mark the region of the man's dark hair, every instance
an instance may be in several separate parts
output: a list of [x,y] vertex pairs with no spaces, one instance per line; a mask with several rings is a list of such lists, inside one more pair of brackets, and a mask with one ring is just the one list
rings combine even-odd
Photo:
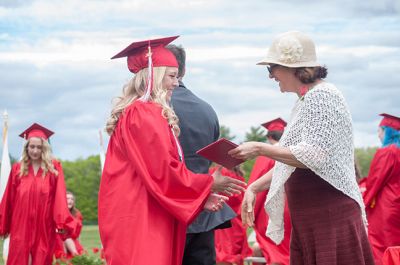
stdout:
[[281,137],[283,134],[283,132],[279,131],[268,131],[267,136],[268,137],[270,137],[276,141],[279,141]]
[[170,44],[165,47],[168,49],[174,54],[177,60],[179,66],[178,71],[178,77],[183,77],[185,73],[185,67],[186,53],[184,49],[181,45]]

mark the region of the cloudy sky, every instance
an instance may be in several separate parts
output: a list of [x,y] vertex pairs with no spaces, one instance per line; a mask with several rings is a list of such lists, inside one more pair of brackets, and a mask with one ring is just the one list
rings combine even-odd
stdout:
[[53,151],[58,158],[71,160],[99,153],[99,129],[103,128],[111,107],[111,100],[121,93],[122,86],[131,76],[124,59],[110,60],[112,56],[133,41],[156,37],[181,35],[174,43],[183,45],[187,51],[187,74],[184,81],[188,87],[214,107],[222,124],[229,127],[236,137],[235,142],[241,142],[249,128],[279,116],[287,120],[296,98],[294,94],[281,94],[276,83],[268,79],[266,68],[254,64],[266,55],[268,47],[275,35],[290,30],[304,31],[316,41],[318,60],[329,68],[328,82],[332,82],[344,93],[353,116],[356,147],[379,146],[376,134],[379,119],[378,114],[384,112],[400,115],[399,99],[400,69],[400,0],[377,0],[349,1],[345,0],[325,1],[310,0],[305,3],[293,0],[251,0],[247,1],[225,0],[85,0],[0,0],[0,111],[8,110],[9,118],[9,149],[14,158],[20,156],[22,140],[16,136],[35,121],[57,132],[52,138]]

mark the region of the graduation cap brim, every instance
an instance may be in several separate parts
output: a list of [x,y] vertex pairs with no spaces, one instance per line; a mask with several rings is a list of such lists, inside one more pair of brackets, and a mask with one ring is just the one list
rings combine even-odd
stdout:
[[383,116],[383,117],[392,119],[400,121],[400,117],[397,117],[389,114],[383,113],[379,114],[381,116]]
[[46,140],[51,136],[55,133],[54,132],[48,129],[37,123],[32,124],[32,125],[19,135],[21,137],[25,139],[28,139],[32,137],[38,137],[42,138]]
[[387,126],[393,128],[397,130],[400,130],[400,117],[396,117],[396,116],[385,113],[381,113],[380,116],[383,116],[383,118],[379,125],[380,126]]
[[172,37],[167,37],[163,38],[155,39],[148,40],[136,42],[131,43],[131,44],[117,54],[110,58],[113,59],[127,57],[133,55],[138,51],[140,51],[145,48],[149,46],[153,48],[159,46],[165,46],[167,45],[179,37],[180,36],[170,36]]
[[266,122],[262,124],[261,125],[268,130],[269,130],[273,131],[275,127],[279,129],[275,129],[275,130],[282,131],[284,130],[284,128],[287,124],[284,120],[280,118],[276,118],[276,119]]

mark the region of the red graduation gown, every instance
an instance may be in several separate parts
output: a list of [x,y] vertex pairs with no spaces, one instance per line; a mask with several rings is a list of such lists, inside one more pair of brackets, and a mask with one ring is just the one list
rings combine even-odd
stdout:
[[371,163],[370,170],[366,182],[366,191],[364,194],[364,200],[366,207],[367,218],[369,223],[368,230],[369,238],[373,251],[376,263],[379,264],[384,252],[388,246],[400,246],[400,148],[395,145],[391,145],[386,147],[378,149]]
[[166,119],[161,116],[162,110],[157,103],[136,101],[127,107],[121,116],[109,142],[99,193],[99,228],[106,259],[108,265],[143,265],[147,264],[176,265],[181,264],[186,236],[186,228],[202,209],[211,189],[213,180],[211,176],[206,174],[195,174],[188,170],[179,157],[177,142]]
[[[232,227],[225,229],[219,229],[215,230],[215,237],[216,259],[217,263],[220,262],[225,262],[237,264],[243,264],[243,259],[246,257],[251,256],[252,251],[248,245],[247,238],[246,229],[243,225],[241,219],[241,204],[243,199],[244,193],[239,193],[241,194],[236,194],[230,197],[227,203],[235,212],[238,215],[233,219],[231,221]],[[245,181],[243,177],[239,176],[232,171],[222,167],[221,174],[227,176],[243,181]],[[215,173],[216,168],[211,168],[210,171],[211,175],[214,171]]]
[[[68,238],[71,238],[73,241],[77,250],[78,254],[83,254],[85,251],[79,240],[79,238],[81,231],[82,227],[83,217],[79,210],[75,209],[76,211],[75,216],[73,216],[74,219],[76,223],[76,229],[74,233],[69,235]],[[73,258],[73,256],[69,251],[65,251],[64,246],[64,242],[65,238],[64,238],[59,235],[57,235],[55,250],[54,254],[57,259],[61,259],[64,258],[69,259]]]
[[[256,234],[256,238],[259,245],[265,258],[268,263],[277,262],[285,265],[289,265],[289,251],[291,228],[290,218],[287,203],[285,204],[284,217],[284,226],[285,232],[283,241],[277,246],[271,239],[266,236],[266,231],[269,218],[264,208],[265,201],[269,190],[266,190],[257,194],[254,212],[255,214],[255,221],[254,230]],[[249,185],[272,169],[276,161],[264,156],[259,156],[256,160],[249,178]]]
[[48,265],[52,264],[52,259],[56,237],[56,228],[61,229],[65,229],[70,233],[74,232],[76,225],[67,207],[64,177],[61,165],[58,161],[53,161],[55,168],[58,172],[58,177],[49,171],[43,179],[42,174],[42,170],[40,168],[35,176],[33,171],[33,167],[29,165],[28,176],[19,177],[21,163],[15,163],[12,168],[4,195],[0,205],[0,235],[10,234],[10,244],[7,265],[27,265],[30,253],[32,257],[32,264],[43,265]]

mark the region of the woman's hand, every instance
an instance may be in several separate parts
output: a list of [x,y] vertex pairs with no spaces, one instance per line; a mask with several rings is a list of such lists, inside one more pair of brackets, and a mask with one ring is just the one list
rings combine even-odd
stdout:
[[230,150],[228,154],[235,158],[245,160],[249,160],[254,158],[260,155],[260,151],[262,143],[258,142],[244,142],[234,149]]
[[218,211],[222,208],[224,204],[229,198],[225,196],[214,193],[211,193],[207,199],[207,200],[204,206],[204,209],[214,212]]
[[250,185],[244,194],[244,197],[242,202],[242,206],[241,213],[242,223],[247,226],[252,227],[254,226],[254,218],[255,220],[254,213],[254,208],[255,204],[256,194],[254,191],[253,192]]

